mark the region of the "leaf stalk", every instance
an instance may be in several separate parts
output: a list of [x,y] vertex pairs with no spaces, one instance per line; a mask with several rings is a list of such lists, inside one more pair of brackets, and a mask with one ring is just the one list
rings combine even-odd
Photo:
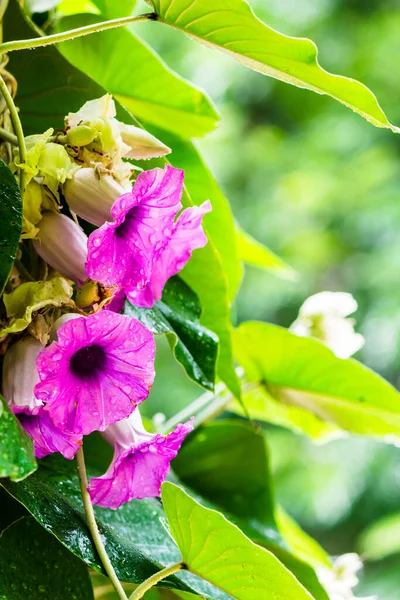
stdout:
[[32,49],[63,42],[87,35],[139,22],[159,19],[155,13],[147,13],[140,15],[120,18],[97,23],[79,28],[46,36],[31,39],[10,41],[0,44],[0,54],[17,50]]
[[129,598],[129,600],[139,600],[143,598],[144,594],[163,579],[179,571],[187,568],[183,562],[179,562],[167,567],[156,573],[139,585],[133,593]]

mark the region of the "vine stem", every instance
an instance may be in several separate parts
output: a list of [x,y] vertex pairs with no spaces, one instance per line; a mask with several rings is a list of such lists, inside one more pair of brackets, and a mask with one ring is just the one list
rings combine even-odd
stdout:
[[157,20],[158,16],[154,13],[147,13],[140,15],[120,18],[97,23],[79,28],[59,33],[32,39],[8,41],[0,44],[0,54],[13,51],[27,49],[31,49],[59,43],[77,38],[83,36],[126,25],[149,20]]
[[[8,88],[3,78],[0,73],[0,91],[3,95],[5,101],[10,112],[11,119],[18,143],[19,151],[19,159],[22,164],[26,163],[27,156],[26,149],[25,140],[21,123],[18,112]],[[20,188],[22,197],[24,193],[25,179],[25,174],[24,169],[19,169]]]
[[76,455],[81,494],[88,526],[94,543],[105,570],[110,580],[120,599],[121,600],[128,600],[128,599],[117,576],[104,546],[97,524],[89,493],[87,489],[88,485],[85,462],[82,446]]
[[143,598],[144,594],[159,582],[163,579],[179,571],[187,568],[183,562],[179,562],[167,567],[156,573],[139,585],[133,593],[129,598],[129,600],[139,600]]
[[17,136],[1,127],[0,128],[0,138],[10,143],[15,146],[19,145],[18,144],[18,140]]

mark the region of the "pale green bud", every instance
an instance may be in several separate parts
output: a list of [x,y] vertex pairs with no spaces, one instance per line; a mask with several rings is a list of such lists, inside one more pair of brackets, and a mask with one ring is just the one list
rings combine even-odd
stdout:
[[160,157],[170,153],[171,149],[145,130],[138,127],[120,122],[118,122],[119,128],[123,142],[131,148],[125,156],[139,160]]
[[86,125],[81,125],[70,129],[67,133],[67,144],[74,146],[84,146],[94,141],[98,134],[95,129]]

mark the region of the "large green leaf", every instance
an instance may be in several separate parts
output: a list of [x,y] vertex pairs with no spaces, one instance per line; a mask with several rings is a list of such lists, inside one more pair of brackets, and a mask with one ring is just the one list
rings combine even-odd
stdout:
[[190,571],[212,583],[238,600],[308,600],[312,597],[296,579],[271,552],[255,544],[219,512],[203,507],[180,488],[170,483],[163,483],[162,500],[172,534],[181,552],[183,561]]
[[93,600],[93,592],[87,567],[56,540],[53,536],[48,533],[31,517],[24,517],[8,527],[0,536],[0,597],[9,600],[23,600],[27,598],[50,598],[54,600]]
[[[200,136],[214,129],[218,119],[218,115],[210,99],[200,90],[173,72],[168,67],[148,45],[129,30],[121,29],[102,32],[93,36],[86,36],[60,45],[59,50],[72,64],[80,69],[110,92],[124,106],[140,119],[176,133],[184,137]],[[63,18],[57,27],[59,31],[76,28],[93,23],[102,19],[94,15],[84,14]]]
[[166,334],[171,341],[176,359],[183,365],[189,377],[204,387],[211,390],[214,388],[216,365],[218,350],[218,339],[215,335],[200,324],[199,320],[201,309],[197,295],[178,277],[174,277],[168,281],[163,291],[162,300],[155,303],[155,307],[148,309],[138,308],[126,301],[124,313],[139,320],[155,334]]
[[235,345],[239,361],[244,366],[248,379],[255,382],[263,382],[272,396],[283,403],[305,408],[323,420],[334,424],[342,429],[355,433],[383,437],[395,436],[400,438],[400,395],[394,387],[372,371],[352,359],[345,360],[337,358],[333,352],[322,343],[313,339],[298,336],[283,328],[270,324],[258,322],[245,322],[235,331]]
[[15,259],[21,232],[22,222],[22,202],[19,188],[14,176],[1,158],[0,161],[0,196],[1,200],[0,205],[0,295],[3,290],[6,283],[12,266]]
[[[341,435],[341,430],[334,425],[323,420],[316,415],[301,407],[283,403],[269,392],[267,386],[261,382],[257,384],[245,385],[242,392],[243,403],[246,407],[248,413],[251,418],[259,421],[263,421],[287,428],[298,434],[302,434],[307,436],[318,442],[324,442]],[[230,410],[241,415],[244,415],[243,407],[234,400],[229,407]]]
[[258,527],[271,539],[277,539],[279,536],[274,517],[274,502],[270,479],[268,450],[263,434],[248,422],[238,420],[224,421],[214,422],[195,431],[180,451],[173,464],[174,470],[182,481],[195,491],[225,511],[243,519],[252,520],[253,525],[257,522]]
[[[316,600],[328,600],[327,596],[310,564],[315,565],[310,559],[310,554],[320,560],[324,553],[317,542],[306,536],[286,515],[282,516],[282,511],[277,512],[279,519],[279,528],[275,516],[275,508],[269,464],[268,450],[265,438],[258,428],[248,422],[219,420],[194,431],[181,449],[173,464],[173,468],[183,483],[202,497],[210,501],[211,507],[221,510],[250,538],[273,553],[289,569]],[[293,553],[289,553],[289,547],[293,549]],[[308,553],[303,549],[307,545]]]
[[[102,567],[86,525],[76,470],[75,461],[67,461],[58,455],[52,455],[40,461],[40,467],[35,474],[20,483],[2,482],[4,488],[28,510],[46,530],[53,534],[58,540],[89,566],[101,572]],[[139,584],[157,571],[179,559],[179,552],[164,527],[165,516],[158,499],[146,499],[125,504],[116,511],[95,507],[96,517],[109,556],[120,580]],[[199,594],[210,600],[226,600],[228,596],[185,572],[163,581],[163,586]],[[104,463],[105,456],[108,446],[99,436],[94,436],[95,444],[91,438],[85,438],[86,454],[89,476],[97,476],[105,471],[106,465],[99,469],[100,463]]]
[[32,441],[19,424],[16,418],[8,406],[7,402],[0,396],[0,478],[8,477],[13,481],[18,481],[23,479],[32,473],[37,467],[34,457]]
[[251,69],[291,84],[323,94],[329,95],[361,115],[376,126],[389,128],[396,132],[400,131],[389,122],[373,94],[366,86],[354,80],[331,74],[320,67],[317,58],[317,49],[312,40],[289,37],[281,34],[269,27],[257,18],[245,0],[147,0],[158,16],[158,20],[184,32],[196,40],[209,46],[223,51]]
[[264,269],[271,272],[284,279],[294,280],[298,279],[298,275],[295,270],[291,267],[265,246],[246,233],[241,228],[237,227],[236,234],[237,244],[239,256],[242,261],[249,265]]
[[[241,399],[240,383],[235,370],[234,363],[232,333],[232,327],[230,319],[230,305],[228,283],[220,256],[213,242],[209,239],[208,244],[203,248],[194,252],[189,262],[179,274],[184,280],[198,295],[202,308],[201,323],[210,330],[215,332],[220,342],[218,364],[218,374],[236,398]],[[187,189],[184,189],[183,200],[186,206],[193,204]],[[207,214],[205,220],[207,233]]]
[[[16,102],[19,109],[23,127],[26,135],[42,132],[51,127],[63,127],[65,115],[71,112],[75,112],[88,100],[99,97],[105,94],[105,90],[72,66],[61,55],[54,46],[39,48],[34,51],[26,50],[10,53],[9,69],[18,81],[18,86]],[[3,22],[3,35],[5,41],[10,40],[38,37],[38,33],[21,10],[17,0],[10,0]]]
[[[229,287],[229,298],[233,300],[240,284],[243,272],[237,246],[235,233],[236,229],[230,205],[195,144],[191,141],[183,140],[177,136],[151,127],[151,132],[162,140],[173,150],[166,160],[172,165],[185,171],[185,185],[193,203],[199,205],[208,199],[212,205],[212,212],[207,215],[207,234],[214,244],[221,258]],[[141,163],[144,168],[145,163]]]

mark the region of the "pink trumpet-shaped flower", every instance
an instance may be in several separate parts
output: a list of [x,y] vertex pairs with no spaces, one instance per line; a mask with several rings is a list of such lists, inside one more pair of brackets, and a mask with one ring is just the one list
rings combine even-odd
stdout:
[[103,435],[114,447],[114,457],[108,470],[103,476],[91,479],[88,488],[93,504],[112,509],[117,509],[124,503],[136,498],[141,499],[160,495],[161,485],[168,473],[171,461],[176,455],[185,437],[193,428],[192,419],[184,424],[179,424],[169,435],[151,434],[144,429],[139,410],[135,410],[129,418],[110,426]]
[[35,386],[35,396],[46,404],[46,409],[55,425],[65,432],[79,434],[88,434],[95,430],[104,431],[109,425],[129,416],[138,404],[148,396],[154,377],[154,366],[155,344],[153,336],[147,328],[134,319],[108,311],[102,311],[91,316],[72,319],[63,324],[57,331],[58,340],[42,351],[37,360],[37,367],[41,382]]
[[207,245],[207,238],[203,231],[202,220],[204,215],[212,210],[211,203],[207,201],[201,205],[185,209],[174,224],[168,241],[154,253],[152,270],[149,282],[140,289],[136,287],[126,288],[125,292],[129,300],[134,304],[141,307],[152,307],[155,301],[160,300],[164,286],[168,279],[179,272],[185,265],[191,256],[193,250]]
[[107,222],[89,236],[86,269],[88,276],[108,286],[116,285],[122,288],[140,288],[150,280],[153,255],[157,248],[163,245],[168,238],[172,230],[175,216],[181,207],[181,198],[184,172],[166,165],[165,169],[157,168],[144,172],[139,175],[131,192],[124,194],[115,201],[110,212],[114,222]]
[[67,459],[72,459],[82,444],[82,434],[67,433],[55,426],[50,417],[48,412],[42,407],[37,414],[23,413],[18,413],[18,418],[21,424],[33,440],[34,445],[35,457],[42,458],[54,452],[59,452]]

